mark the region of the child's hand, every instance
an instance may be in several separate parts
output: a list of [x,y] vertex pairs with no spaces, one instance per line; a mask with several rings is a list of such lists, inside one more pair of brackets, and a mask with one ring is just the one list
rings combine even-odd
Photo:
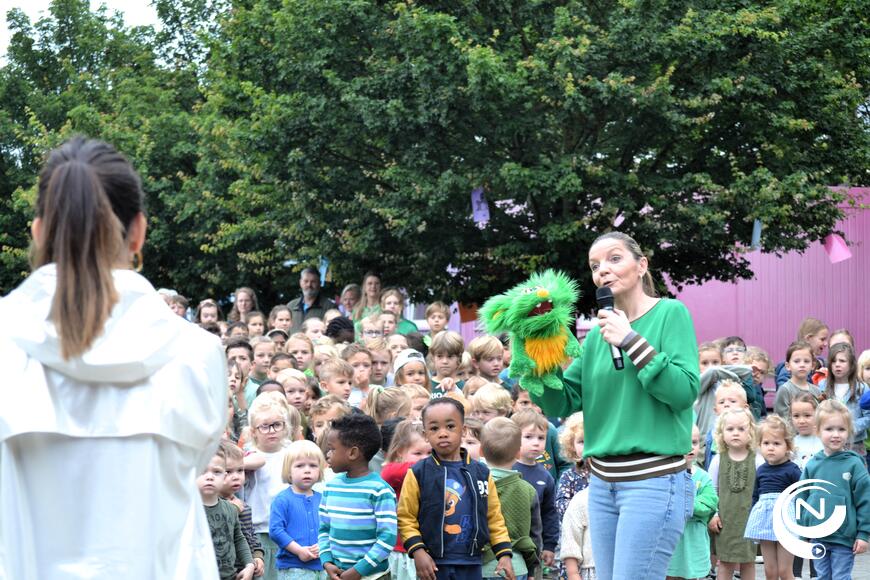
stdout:
[[554,565],[555,559],[555,555],[553,551],[543,550],[541,556],[542,561],[544,566],[551,567]]
[[361,575],[355,568],[350,568],[341,573],[340,578],[342,580],[361,580]]
[[240,572],[236,574],[235,579],[238,580],[252,580],[254,573],[254,564],[252,563],[245,566]]
[[722,527],[721,519],[720,519],[718,513],[711,518],[708,524],[708,528],[711,533],[717,534],[721,531]]
[[231,504],[235,506],[239,511],[239,512],[243,511],[245,506],[244,502],[237,497],[233,495],[232,499],[229,500]]
[[[499,560],[495,570],[496,575],[500,576],[506,580],[516,580],[516,578],[512,565],[510,556],[502,556]],[[550,552],[552,557],[553,552]],[[545,554],[548,551],[544,551]]]
[[319,558],[319,547],[318,543],[308,547],[312,554],[314,554],[315,558]]
[[332,562],[324,564],[324,570],[327,574],[329,580],[339,580],[341,576],[341,570],[334,564]]
[[257,557],[258,558],[254,558],[254,576],[257,577],[263,576],[265,568],[264,562],[261,558]]
[[414,552],[413,556],[417,574],[418,580],[435,580],[437,571],[438,569],[430,555],[423,549],[419,549]]
[[301,561],[306,562],[316,559],[318,556],[317,554],[313,553],[310,547],[300,547],[296,555]]
[[868,546],[868,542],[864,541],[857,538],[853,546],[853,554],[857,555],[863,553],[867,550]]
[[439,386],[445,393],[449,393],[456,390],[456,383],[454,379],[450,377],[447,377],[442,380]]

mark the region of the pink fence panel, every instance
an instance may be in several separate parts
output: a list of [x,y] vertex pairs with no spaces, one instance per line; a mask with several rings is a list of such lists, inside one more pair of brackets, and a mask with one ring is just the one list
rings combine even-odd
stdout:
[[731,335],[740,335],[747,343],[764,348],[775,362],[782,360],[789,343],[795,339],[798,326],[805,317],[811,316],[823,320],[832,330],[845,327],[855,336],[857,352],[870,347],[870,309],[867,302],[870,297],[870,209],[849,210],[847,217],[837,225],[851,245],[852,258],[832,265],[821,243],[813,244],[804,254],[790,253],[782,257],[756,252],[749,257],[755,278],[734,283],[713,282],[685,288],[676,296],[686,304],[693,316],[698,340],[705,341]]

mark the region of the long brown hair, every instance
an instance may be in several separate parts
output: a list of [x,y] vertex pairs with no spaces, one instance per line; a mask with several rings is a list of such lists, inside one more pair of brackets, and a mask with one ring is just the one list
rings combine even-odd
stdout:
[[827,364],[828,375],[825,381],[824,398],[829,399],[836,400],[835,385],[836,381],[832,371],[832,366],[838,354],[845,354],[849,366],[849,370],[846,377],[846,382],[849,386],[849,393],[848,402],[857,402],[861,393],[857,393],[859,380],[857,362],[853,348],[847,343],[838,343],[829,348]]
[[32,258],[34,269],[53,262],[56,266],[57,280],[51,316],[60,338],[62,356],[67,359],[80,355],[86,351],[101,332],[118,298],[112,275],[112,268],[122,256],[127,229],[138,214],[144,211],[144,196],[138,176],[128,161],[109,144],[76,136],[51,152],[39,177],[36,216],[42,220],[41,233]]

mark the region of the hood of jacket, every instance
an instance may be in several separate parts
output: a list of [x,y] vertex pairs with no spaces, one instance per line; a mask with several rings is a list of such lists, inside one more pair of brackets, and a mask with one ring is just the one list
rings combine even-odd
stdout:
[[173,313],[145,278],[131,270],[114,270],[113,277],[119,297],[101,334],[84,354],[65,360],[62,356],[57,328],[50,316],[57,278],[55,264],[48,264],[36,270],[14,291],[0,301],[0,320],[4,321],[2,335],[30,357],[70,378],[89,383],[133,384],[148,377],[161,368],[177,354],[176,343],[183,335],[189,323]]

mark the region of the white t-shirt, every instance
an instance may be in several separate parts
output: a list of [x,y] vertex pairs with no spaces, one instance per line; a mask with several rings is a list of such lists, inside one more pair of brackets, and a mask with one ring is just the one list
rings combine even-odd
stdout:
[[254,472],[246,484],[246,493],[245,500],[251,508],[253,528],[256,533],[269,532],[269,521],[271,504],[275,497],[289,485],[282,480],[283,463],[286,447],[276,452],[270,453],[260,452],[266,459],[265,465]]
[[793,461],[803,470],[812,456],[823,450],[823,446],[819,437],[815,435],[804,436],[800,435],[795,435],[794,440],[795,449]]

